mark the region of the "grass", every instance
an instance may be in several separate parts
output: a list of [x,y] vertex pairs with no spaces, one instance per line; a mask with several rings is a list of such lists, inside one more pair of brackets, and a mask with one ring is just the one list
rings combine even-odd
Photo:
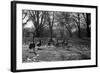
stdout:
[[[68,45],[66,46],[58,46],[60,47],[52,46],[48,46],[50,47],[42,45],[40,48],[40,50],[37,50],[37,53],[40,55],[36,57],[33,52],[34,51],[30,50],[29,51],[28,44],[24,45],[26,44],[23,44],[22,51],[22,61],[23,63],[28,62],[36,62],[51,61],[60,61],[75,60],[84,60],[91,59],[91,54],[90,50],[91,52],[90,45],[90,41],[78,40],[74,41],[76,40],[72,41],[74,40],[68,40],[70,41]],[[71,44],[73,45],[70,45]]]

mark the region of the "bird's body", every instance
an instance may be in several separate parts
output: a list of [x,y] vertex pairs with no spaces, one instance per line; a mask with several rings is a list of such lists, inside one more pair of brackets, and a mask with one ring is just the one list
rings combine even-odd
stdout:
[[50,44],[52,43],[48,42],[48,46],[52,45]]
[[33,42],[29,44],[29,49],[35,48],[35,43]]
[[68,43],[67,40],[66,42],[65,40],[64,45],[66,45],[67,47]]
[[29,44],[29,49],[31,50],[32,49],[34,54],[37,55],[35,45],[35,43],[33,42]]
[[38,47],[42,46],[41,45],[41,40],[39,40],[39,42],[37,44]]
[[36,45],[37,45],[38,49],[37,47],[37,50],[41,50],[40,46],[42,45],[41,40],[39,40]]

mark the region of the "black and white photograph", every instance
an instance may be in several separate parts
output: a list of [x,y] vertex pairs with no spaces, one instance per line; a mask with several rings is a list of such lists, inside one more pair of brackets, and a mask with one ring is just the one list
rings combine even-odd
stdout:
[[91,13],[72,12],[68,12],[54,11],[50,11],[32,10],[22,10],[22,34],[23,32],[22,41],[22,61],[23,63],[28,62],[39,62],[48,61],[46,62],[55,61],[63,61],[80,60],[87,60],[91,59]]
[[11,53],[12,58],[11,59],[11,67],[13,72],[20,71],[31,71],[46,70],[74,68],[94,67],[97,67],[97,6],[81,5],[63,4],[51,3],[31,2],[25,2],[16,1],[12,2],[12,13],[11,22],[12,20],[11,27],[12,39],[11,43],[12,43]]

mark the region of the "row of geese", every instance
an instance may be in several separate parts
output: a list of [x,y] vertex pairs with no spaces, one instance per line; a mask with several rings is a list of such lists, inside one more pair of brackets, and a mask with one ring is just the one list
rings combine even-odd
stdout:
[[[37,47],[41,47],[42,45],[42,43],[40,39],[36,44],[34,41],[29,44],[29,49],[35,48],[37,45]],[[56,43],[51,43],[49,40],[47,44],[49,46],[51,46],[53,44],[53,45],[58,46],[60,44],[68,45],[68,41],[66,42],[67,41],[62,41],[58,42],[58,40]]]

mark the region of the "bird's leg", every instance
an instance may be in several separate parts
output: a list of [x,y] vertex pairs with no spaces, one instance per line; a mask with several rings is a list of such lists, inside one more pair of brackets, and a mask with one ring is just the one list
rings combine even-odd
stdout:
[[33,51],[34,55],[37,55],[35,48],[33,48]]

